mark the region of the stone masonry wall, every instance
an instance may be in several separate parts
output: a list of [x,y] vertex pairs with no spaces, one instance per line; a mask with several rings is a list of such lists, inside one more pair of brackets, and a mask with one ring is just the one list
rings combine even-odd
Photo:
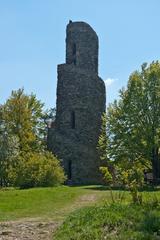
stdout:
[[81,22],[76,22],[72,23],[69,23],[67,27],[66,50],[66,64],[58,65],[57,103],[57,111],[56,115],[55,128],[49,129],[48,142],[48,147],[61,159],[66,173],[73,184],[92,184],[100,183],[99,167],[100,163],[96,149],[101,125],[101,116],[105,109],[105,88],[104,83],[101,78],[99,78],[97,74],[98,68],[98,38],[96,34],[88,24]]

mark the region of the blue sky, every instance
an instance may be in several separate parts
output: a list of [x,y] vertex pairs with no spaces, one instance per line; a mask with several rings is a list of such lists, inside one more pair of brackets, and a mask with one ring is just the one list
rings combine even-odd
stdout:
[[69,20],[76,21],[84,21],[90,24],[98,34],[99,38],[99,75],[107,82],[107,103],[112,101],[118,97],[118,90],[127,84],[128,77],[134,70],[139,69],[142,63],[160,59],[160,0],[0,0],[0,104],[4,103],[6,99],[10,96],[11,91],[19,88],[24,87],[26,93],[35,93],[38,99],[41,99],[45,104],[47,108],[55,106],[56,96],[57,70],[57,64],[65,63],[65,34],[66,26]]

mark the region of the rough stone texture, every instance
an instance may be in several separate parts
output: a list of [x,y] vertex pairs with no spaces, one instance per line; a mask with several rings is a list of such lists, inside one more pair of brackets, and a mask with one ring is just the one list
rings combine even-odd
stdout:
[[101,78],[98,77],[98,37],[92,28],[87,24],[83,22],[70,22],[67,27],[66,50],[66,64],[58,65],[57,103],[57,110],[54,128],[50,128],[48,132],[48,148],[54,152],[62,161],[62,164],[69,179],[74,184],[93,184],[100,183],[99,165],[100,164],[96,148],[100,131],[101,119],[102,114],[105,110],[105,85]]

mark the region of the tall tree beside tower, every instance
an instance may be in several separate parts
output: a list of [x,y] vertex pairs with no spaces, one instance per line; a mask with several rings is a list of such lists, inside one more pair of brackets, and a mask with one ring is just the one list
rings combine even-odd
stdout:
[[152,170],[154,182],[156,183],[160,181],[160,62],[153,62],[148,66],[146,63],[142,65],[141,71],[136,71],[132,73],[129,79],[127,89],[122,89],[120,92],[120,99],[112,104],[108,107],[107,116],[107,144],[106,149],[108,158],[115,162],[130,162],[139,161],[144,165],[146,169]]

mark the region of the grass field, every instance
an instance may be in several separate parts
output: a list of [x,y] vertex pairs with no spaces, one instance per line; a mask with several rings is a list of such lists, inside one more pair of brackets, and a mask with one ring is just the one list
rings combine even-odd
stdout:
[[57,232],[54,237],[54,239],[59,240],[116,240],[156,240],[160,239],[160,205],[147,205],[139,206],[127,204],[114,204],[109,205],[97,206],[88,207],[78,210],[73,214],[69,216]]
[[[129,193],[125,192],[125,196],[122,191],[114,191],[114,197],[115,201],[113,204],[110,200],[112,199],[106,198],[106,202],[102,202],[95,206],[91,206],[79,209],[70,215],[59,228],[54,237],[54,239],[59,240],[121,240],[160,240],[160,191],[146,191],[142,192],[143,197],[143,201],[142,205],[138,205],[131,203],[131,200],[129,196]],[[117,199],[121,199],[120,201]]]
[[5,189],[0,190],[0,222],[19,220],[23,222],[26,219],[34,219],[46,221],[52,220],[56,222],[63,223],[58,229],[55,234],[54,239],[59,240],[123,240],[160,240],[160,191],[143,191],[143,204],[139,206],[131,204],[131,197],[129,193],[121,190],[114,190],[113,193],[115,203],[112,202],[110,192],[107,188],[100,186],[85,186],[77,187],[59,186],[61,187],[49,188],[38,188],[25,190]]
[[95,201],[89,199],[85,201],[81,198],[84,196],[97,196],[96,199],[108,196],[108,192],[100,191],[96,190],[96,187],[75,187],[59,186],[61,187],[47,188],[39,188],[24,190],[6,189],[0,190],[0,221],[16,220],[22,218],[37,218],[35,217],[46,219],[50,218],[56,220],[63,219],[68,213],[81,206],[91,204]]

